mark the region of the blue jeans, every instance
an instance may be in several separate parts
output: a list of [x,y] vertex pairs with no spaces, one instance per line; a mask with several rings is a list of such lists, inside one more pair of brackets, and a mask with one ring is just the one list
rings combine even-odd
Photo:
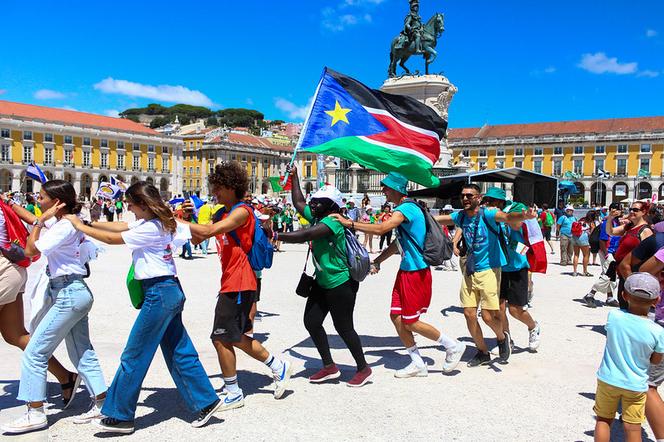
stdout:
[[84,381],[91,396],[96,396],[106,391],[106,384],[95,352],[89,338],[88,314],[93,304],[93,297],[89,289],[79,275],[69,275],[52,279],[48,285],[49,295],[53,301],[53,305],[34,331],[22,357],[21,378],[17,399],[28,402],[38,402],[46,400],[47,374],[48,360],[64,339],[69,357]]
[[186,256],[190,258],[192,257],[192,253],[191,244],[189,240],[187,242],[183,244],[182,248],[181,257],[185,257]]
[[208,253],[209,238],[207,239],[206,239],[200,243],[200,246],[204,255],[207,255]]
[[193,412],[197,412],[217,400],[217,396],[198,357],[197,352],[186,331],[182,322],[182,313],[185,297],[177,280],[173,277],[159,277],[141,281],[145,297],[139,314],[133,326],[121,358],[121,362],[110,387],[102,411],[103,415],[125,421],[133,420],[142,383],[158,347],[160,345],[166,363],[173,379],[188,408]]

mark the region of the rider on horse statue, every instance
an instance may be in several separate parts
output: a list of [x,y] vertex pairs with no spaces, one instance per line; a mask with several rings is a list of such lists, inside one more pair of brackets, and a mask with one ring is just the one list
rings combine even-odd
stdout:
[[405,47],[412,47],[416,54],[422,53],[422,37],[423,27],[421,19],[419,15],[419,0],[409,0],[410,6],[410,13],[406,16],[402,33],[406,39]]

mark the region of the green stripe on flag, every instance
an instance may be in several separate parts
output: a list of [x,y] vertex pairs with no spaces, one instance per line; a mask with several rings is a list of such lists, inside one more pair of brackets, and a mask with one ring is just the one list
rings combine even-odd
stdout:
[[281,179],[280,177],[269,177],[269,181],[273,192],[282,192],[283,188],[280,183]]
[[386,173],[393,171],[400,173],[411,181],[426,187],[437,187],[440,183],[439,178],[433,175],[431,164],[420,157],[416,155],[369,142],[357,137],[343,137],[331,140],[323,144],[314,147],[303,149],[308,152],[320,153],[345,159],[359,164],[365,167]]

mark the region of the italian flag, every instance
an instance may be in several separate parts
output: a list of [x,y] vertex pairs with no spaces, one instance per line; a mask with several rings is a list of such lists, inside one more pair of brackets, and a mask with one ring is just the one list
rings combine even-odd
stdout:
[[529,271],[535,273],[546,273],[547,269],[547,257],[543,235],[537,219],[532,219],[523,221],[523,235],[526,242],[528,243],[529,249],[526,255],[530,267]]
[[280,177],[270,177],[269,180],[273,192],[282,192],[291,190],[291,184],[292,180],[290,176],[284,185],[282,186],[284,176]]
[[399,172],[410,180],[427,187],[439,186],[440,180],[432,174],[432,168],[440,155],[440,142],[446,135],[447,123],[431,108],[410,97],[390,94],[369,88],[355,79],[326,68],[317,87],[312,107],[304,124],[303,131],[296,149],[333,156],[355,162],[367,168],[387,173],[392,171]]

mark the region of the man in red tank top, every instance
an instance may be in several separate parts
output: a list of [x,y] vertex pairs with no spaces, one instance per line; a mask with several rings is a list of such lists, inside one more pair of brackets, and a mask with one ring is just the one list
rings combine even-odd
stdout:
[[247,254],[251,250],[256,221],[252,208],[241,202],[248,187],[248,179],[246,171],[238,162],[225,162],[216,166],[214,173],[209,175],[208,180],[210,191],[225,208],[230,208],[219,221],[208,225],[190,224],[193,241],[197,243],[214,235],[221,245],[221,262],[222,270],[221,285],[218,295],[213,328],[211,338],[217,352],[225,385],[224,401],[218,410],[225,410],[242,407],[244,396],[238,384],[237,376],[235,347],[271,368],[275,385],[274,398],[279,399],[283,396],[293,368],[291,362],[271,355],[260,343],[246,334],[252,327],[250,312],[256,297],[257,281],[255,273],[249,262]]

